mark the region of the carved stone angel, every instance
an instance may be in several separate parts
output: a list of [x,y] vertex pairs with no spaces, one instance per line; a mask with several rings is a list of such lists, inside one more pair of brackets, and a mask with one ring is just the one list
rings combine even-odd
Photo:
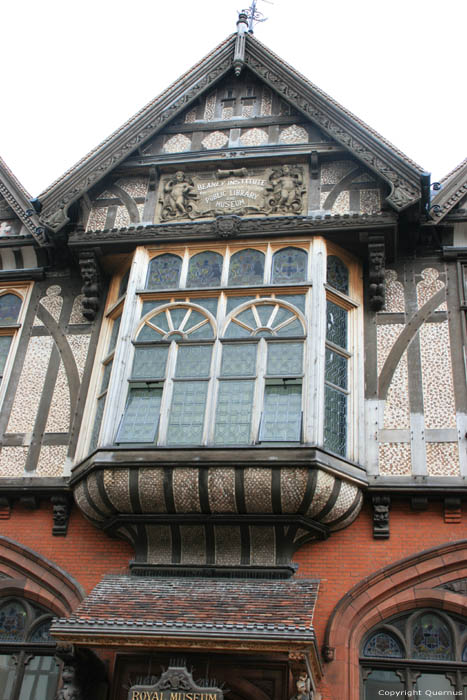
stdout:
[[162,212],[161,216],[162,220],[166,220],[176,218],[184,218],[188,217],[192,218],[193,208],[194,210],[193,202],[199,198],[195,190],[193,181],[182,171],[177,171],[174,177],[172,177],[165,183],[161,200],[162,206]]
[[280,168],[275,168],[269,178],[270,184],[266,189],[270,193],[269,198],[269,203],[273,212],[280,212],[298,214],[302,211],[303,199],[303,195],[307,189],[303,185],[303,179],[300,167],[291,168],[289,165],[285,165]]

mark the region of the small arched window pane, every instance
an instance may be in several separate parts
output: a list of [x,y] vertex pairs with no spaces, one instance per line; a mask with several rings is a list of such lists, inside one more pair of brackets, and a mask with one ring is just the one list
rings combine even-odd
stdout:
[[463,662],[467,662],[467,643],[464,647],[462,655],[462,660]]
[[448,627],[438,616],[431,614],[425,614],[420,617],[414,625],[412,639],[412,658],[448,660],[452,658],[452,647],[451,636]]
[[50,632],[50,628],[52,620],[49,619],[38,626],[32,633],[28,641],[35,642],[42,642],[53,643],[55,640],[51,637]]
[[364,657],[376,657],[399,658],[403,658],[404,654],[400,644],[393,636],[385,632],[378,632],[369,639],[365,645],[363,653]]
[[194,256],[190,259],[187,281],[187,287],[214,287],[220,285],[223,259],[220,254],[211,251],[207,251]]
[[0,324],[7,324],[14,323],[17,321],[21,307],[22,301],[16,294],[5,294],[0,297]]
[[178,287],[182,262],[181,257],[171,254],[163,254],[152,259],[149,265],[146,287],[150,289],[170,289]]
[[293,247],[288,247],[276,252],[273,259],[273,266],[272,283],[282,283],[301,282],[306,280],[307,254],[304,250]]
[[263,282],[264,268],[264,254],[260,251],[252,249],[247,249],[235,253],[231,258],[229,272],[229,285],[234,285],[260,284]]
[[19,603],[14,601],[12,601],[0,607],[0,640],[5,641],[19,641],[24,640],[26,627],[27,615],[26,609]]
[[344,263],[336,256],[328,256],[327,261],[327,283],[334,288],[348,295],[349,287],[349,274],[348,269]]

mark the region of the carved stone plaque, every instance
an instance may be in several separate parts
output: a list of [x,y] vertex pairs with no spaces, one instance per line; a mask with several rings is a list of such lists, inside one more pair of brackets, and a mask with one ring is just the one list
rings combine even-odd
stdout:
[[190,672],[184,667],[176,667],[172,666],[166,670],[155,684],[151,685],[138,685],[132,686],[129,690],[128,700],[224,700],[224,694],[222,690],[214,687],[200,686],[196,684]]
[[172,175],[164,176],[160,180],[158,203],[156,218],[159,222],[211,218],[222,215],[233,214],[238,216],[265,215],[302,215],[306,210],[306,166],[284,164],[279,166],[264,168],[241,168],[229,170],[220,169],[197,173],[179,171]]

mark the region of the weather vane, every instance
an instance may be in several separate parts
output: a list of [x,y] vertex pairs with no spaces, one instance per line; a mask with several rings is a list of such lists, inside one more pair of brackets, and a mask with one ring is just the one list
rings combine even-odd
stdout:
[[[242,10],[247,16],[248,22],[248,32],[253,35],[254,31],[254,25],[260,22],[266,21],[267,17],[264,17],[263,13],[257,10],[257,0],[252,0],[250,7]],[[270,4],[274,4],[269,0],[262,0]]]

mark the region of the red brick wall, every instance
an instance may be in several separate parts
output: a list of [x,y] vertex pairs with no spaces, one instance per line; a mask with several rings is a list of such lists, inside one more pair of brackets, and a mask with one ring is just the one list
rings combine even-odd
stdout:
[[[358,582],[382,568],[409,556],[438,545],[467,538],[467,509],[465,505],[462,519],[459,524],[448,524],[444,522],[442,503],[430,503],[428,510],[421,512],[412,511],[408,502],[392,503],[390,514],[390,540],[374,540],[372,532],[372,509],[366,505],[357,519],[350,527],[332,534],[328,540],[305,545],[295,554],[294,561],[299,565],[298,576],[321,579],[320,588],[314,620],[314,624],[317,635],[319,649],[322,645],[327,622],[336,604]],[[327,688],[325,679],[320,689],[323,694],[323,700],[335,700],[338,696]]]

